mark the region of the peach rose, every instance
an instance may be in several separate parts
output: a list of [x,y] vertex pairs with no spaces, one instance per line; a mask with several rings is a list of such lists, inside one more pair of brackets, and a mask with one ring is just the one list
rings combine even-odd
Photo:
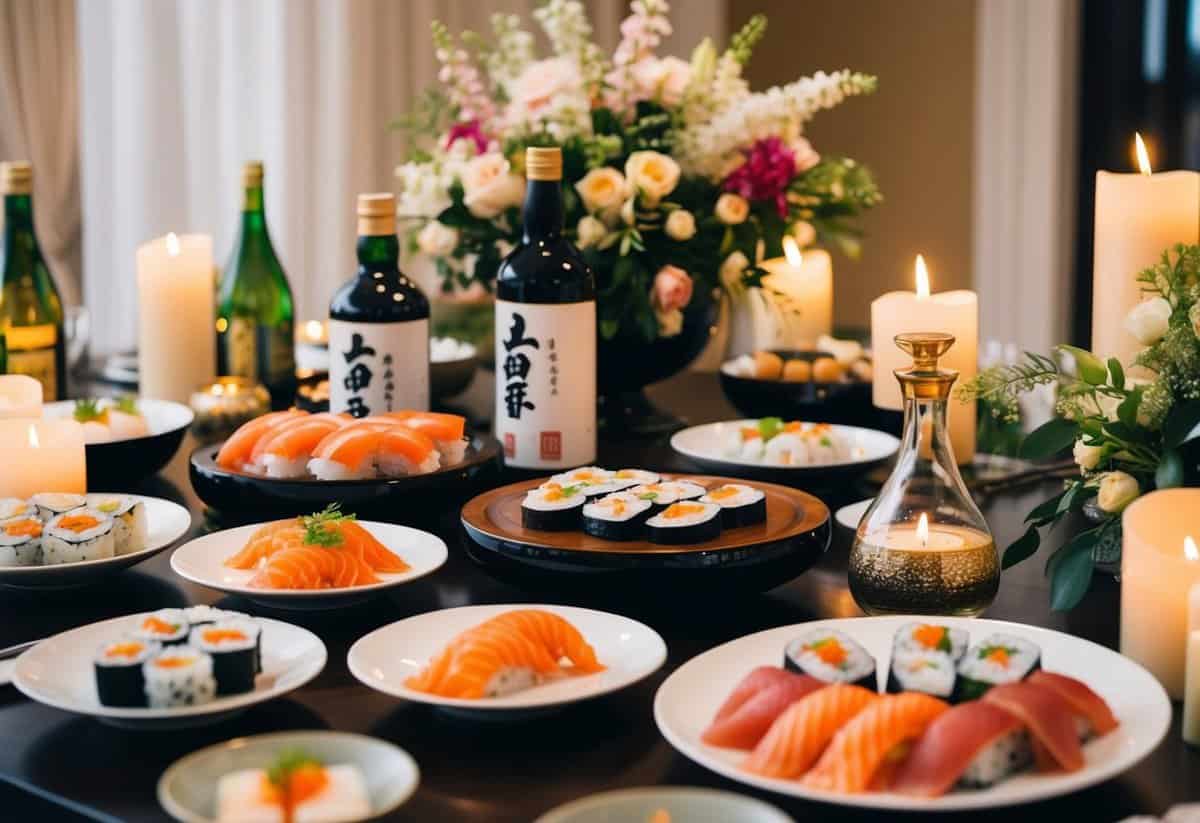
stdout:
[[693,292],[693,280],[685,271],[678,267],[671,265],[666,265],[659,270],[655,276],[651,300],[652,304],[661,312],[668,312],[686,307],[690,302]]
[[575,184],[575,188],[581,199],[585,209],[590,213],[614,214],[618,212],[627,192],[627,185],[624,176],[616,169],[606,166],[593,169]]
[[819,153],[814,149],[806,138],[802,137],[798,137],[789,145],[793,152],[795,169],[798,174],[807,171],[819,163],[820,159]]
[[625,167],[625,176],[629,182],[641,195],[645,204],[654,207],[663,198],[672,192],[678,183],[681,172],[679,165],[671,157],[655,151],[645,150],[633,152],[628,158]]
[[494,218],[511,206],[518,205],[523,201],[525,184],[522,177],[512,172],[508,160],[498,151],[476,156],[466,163],[461,173],[461,181],[464,192],[464,203],[472,215],[484,219]]

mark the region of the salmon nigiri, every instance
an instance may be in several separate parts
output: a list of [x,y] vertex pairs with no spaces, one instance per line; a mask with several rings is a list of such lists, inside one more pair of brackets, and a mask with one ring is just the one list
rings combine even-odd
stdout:
[[465,418],[459,415],[434,412],[403,411],[387,414],[402,425],[425,434],[433,440],[441,458],[442,465],[453,465],[462,461],[467,445],[465,437]]
[[439,469],[441,465],[440,457],[433,440],[424,433],[400,425],[382,431],[380,437],[378,463],[380,473],[388,477],[397,477],[430,473]]
[[251,453],[250,464],[270,477],[283,478],[296,478],[304,476],[313,451],[328,434],[350,423],[350,418],[327,414],[316,414],[285,422],[258,441]]
[[791,779],[799,777],[813,765],[840,728],[853,717],[879,698],[878,694],[860,686],[848,684],[833,684],[813,692],[793,703],[776,719],[742,766],[747,771],[769,777]]
[[250,462],[251,454],[258,441],[268,432],[287,421],[299,417],[308,417],[307,412],[296,409],[265,414],[242,425],[227,439],[218,452],[216,459],[217,465],[227,470],[242,471]]
[[374,418],[368,418],[330,432],[313,450],[307,469],[317,478],[323,480],[350,480],[376,477],[377,472],[377,460],[380,447],[382,431],[397,424],[393,421],[384,421]]

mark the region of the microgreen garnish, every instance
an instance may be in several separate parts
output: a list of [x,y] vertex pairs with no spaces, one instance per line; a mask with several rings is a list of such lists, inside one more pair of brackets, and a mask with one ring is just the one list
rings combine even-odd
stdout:
[[99,407],[99,401],[91,398],[84,398],[76,401],[75,408],[73,415],[74,419],[81,423],[95,421],[105,421],[107,417],[106,411],[102,411]]
[[757,425],[758,430],[763,440],[765,441],[769,440],[783,431],[784,427],[784,421],[778,417],[767,417],[761,419]]
[[140,411],[137,405],[137,400],[135,396],[131,395],[126,395],[121,397],[116,401],[115,406],[116,410],[129,415],[140,416]]
[[321,762],[302,749],[287,749],[282,751],[267,772],[268,779],[273,784],[281,789],[286,790],[289,785],[291,776],[297,771],[308,766],[323,766]]
[[355,520],[357,515],[351,514],[345,514],[341,512],[339,503],[332,503],[320,512],[300,518],[300,522],[305,530],[304,544],[315,545],[329,548],[340,546],[344,541],[344,536],[337,526],[342,523]]

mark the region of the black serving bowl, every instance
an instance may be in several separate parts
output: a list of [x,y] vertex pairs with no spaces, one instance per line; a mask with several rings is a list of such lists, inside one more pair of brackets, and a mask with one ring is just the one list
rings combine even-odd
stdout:
[[[728,373],[726,363],[719,371],[720,384],[727,399],[740,413],[749,418],[780,417],[789,420],[836,423],[879,429],[878,414],[872,403],[872,383],[850,379],[831,383],[811,381],[795,382],[736,376]],[[796,359],[814,360],[828,355],[822,352],[778,349],[772,351],[785,361]]]

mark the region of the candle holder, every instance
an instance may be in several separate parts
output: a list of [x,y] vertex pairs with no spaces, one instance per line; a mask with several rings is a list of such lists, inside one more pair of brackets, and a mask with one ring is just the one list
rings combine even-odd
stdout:
[[201,388],[192,394],[189,404],[196,416],[192,426],[192,433],[202,445],[224,439],[244,423],[271,410],[271,398],[266,387],[249,378],[231,377],[219,377],[216,381]]
[[938,361],[956,341],[952,335],[940,333],[906,333],[895,336],[895,344],[913,358],[912,368],[895,370],[903,394],[904,420],[900,449],[892,472],[859,524],[850,556],[848,578],[850,591],[860,607],[869,614],[922,614],[975,616],[993,601],[999,587],[1000,563],[995,544],[984,518],[974,503],[958,471],[947,428],[947,401],[958,372],[938,367]]

